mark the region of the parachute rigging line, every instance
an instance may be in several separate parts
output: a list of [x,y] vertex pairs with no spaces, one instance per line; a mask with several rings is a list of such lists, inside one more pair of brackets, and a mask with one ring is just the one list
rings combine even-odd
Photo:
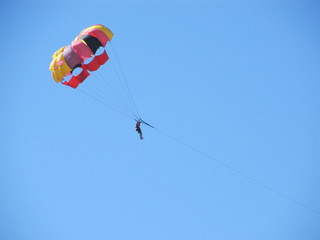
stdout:
[[[101,66],[101,70],[92,73],[92,77],[94,81],[88,81],[88,80],[83,83],[84,87],[82,92],[86,92],[86,96],[87,95],[96,100],[100,102],[104,102],[104,105],[110,107],[115,110],[119,112],[128,116],[129,115],[131,119],[141,118],[136,104],[130,89],[129,85],[122,69],[119,61],[115,54],[115,49],[108,54],[112,56],[106,65],[110,64],[113,66]],[[95,78],[99,75],[99,79]],[[76,89],[79,89],[83,86],[81,86]],[[109,44],[111,47],[111,40]]]
[[[105,106],[112,106],[112,108],[116,109],[120,112],[125,112],[133,118],[137,118],[137,114],[132,106],[132,103],[130,99],[124,95],[124,91],[123,86],[119,84],[119,80],[113,71],[108,71],[111,69],[102,68],[99,73],[94,73],[92,77],[94,81],[88,81],[83,84],[84,86],[83,88],[79,87],[76,89],[81,89],[89,94],[93,96],[101,101],[106,103]],[[99,80],[94,78],[99,77]]]
[[79,92],[96,101],[100,103],[108,108],[110,108],[119,113],[135,121],[136,118],[118,109],[107,103],[98,97],[91,94],[87,92],[80,89],[78,89]]
[[139,112],[137,105],[138,104],[136,104],[131,91],[125,74],[121,64],[120,59],[117,52],[116,48],[113,43],[112,44],[110,40],[110,44],[111,50],[114,54],[114,59],[115,61],[111,63],[116,63],[118,67],[114,69],[119,69],[121,77],[120,78],[122,83],[124,83],[124,86],[128,95],[132,102],[138,117],[141,118]]

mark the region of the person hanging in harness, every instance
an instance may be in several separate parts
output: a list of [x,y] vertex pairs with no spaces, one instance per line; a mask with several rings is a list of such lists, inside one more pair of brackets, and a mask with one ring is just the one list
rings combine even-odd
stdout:
[[136,124],[136,130],[140,136],[140,139],[143,140],[142,131],[140,127],[141,121],[137,121]]

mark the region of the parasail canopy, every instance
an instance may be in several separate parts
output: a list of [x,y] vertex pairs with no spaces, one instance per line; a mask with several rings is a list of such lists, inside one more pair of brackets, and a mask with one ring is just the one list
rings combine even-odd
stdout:
[[[52,57],[53,59],[49,67],[50,71],[52,71],[52,77],[56,82],[60,82],[73,88],[77,88],[90,74],[90,73],[99,69],[101,65],[105,64],[109,58],[108,54],[104,48],[108,42],[112,39],[113,33],[105,26],[97,24],[82,30],[80,34],[67,46],[61,48],[54,53]],[[104,51],[100,52],[96,51],[102,46]],[[77,75],[72,73],[77,69]],[[64,80],[67,76],[70,80]]]

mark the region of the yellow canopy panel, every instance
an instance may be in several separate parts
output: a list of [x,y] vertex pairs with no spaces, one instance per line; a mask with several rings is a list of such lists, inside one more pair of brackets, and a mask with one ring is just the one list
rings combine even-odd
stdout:
[[52,76],[55,81],[58,82],[62,81],[66,74],[70,72],[71,72],[72,69],[69,67],[65,61],[63,54],[63,52],[60,52],[52,61],[50,65],[50,69],[52,72]]
[[111,30],[104,26],[100,24],[98,24],[87,28],[82,31],[81,32],[75,39],[74,41],[79,40],[82,35],[89,31],[93,29],[97,29],[105,33],[109,39],[110,41],[113,37],[113,34]]

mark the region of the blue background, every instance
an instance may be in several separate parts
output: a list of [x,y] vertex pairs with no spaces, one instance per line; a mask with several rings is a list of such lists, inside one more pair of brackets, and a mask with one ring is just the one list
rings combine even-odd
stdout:
[[[0,218],[0,239],[12,240],[101,239],[126,240],[202,239],[320,240],[320,128],[319,92],[320,36],[320,5],[318,0],[240,1],[233,0],[193,1],[80,1],[19,1],[3,3],[0,10],[1,40],[1,87]],[[109,27],[115,34],[113,40],[141,117],[157,128],[142,127],[145,139],[140,141],[134,128],[135,122],[75,90],[54,82],[48,69],[52,54],[61,47],[69,44],[82,29],[98,23]]]

